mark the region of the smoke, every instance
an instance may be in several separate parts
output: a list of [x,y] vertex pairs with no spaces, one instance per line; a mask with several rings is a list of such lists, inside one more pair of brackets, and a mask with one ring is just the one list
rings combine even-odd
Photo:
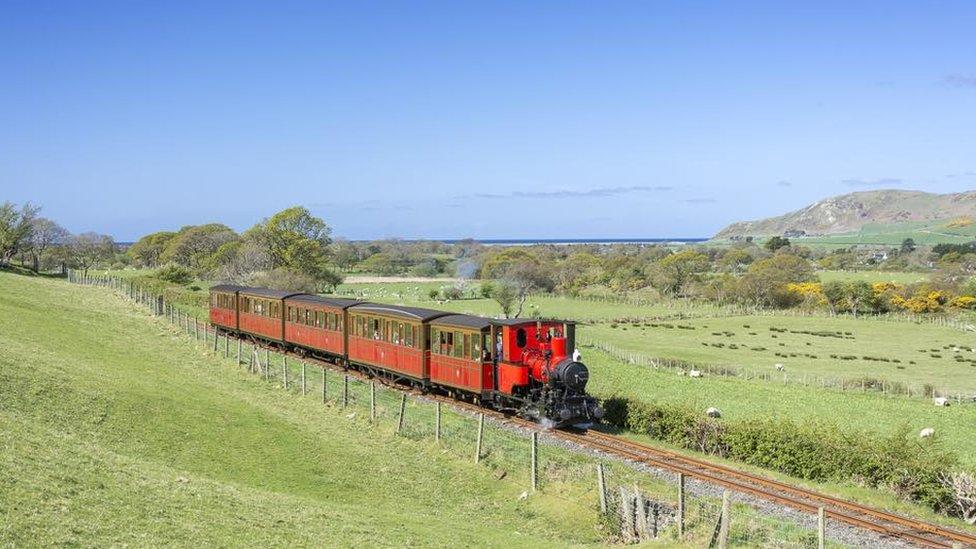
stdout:
[[471,260],[462,260],[458,262],[456,269],[456,276],[461,279],[473,279],[477,271],[477,264]]

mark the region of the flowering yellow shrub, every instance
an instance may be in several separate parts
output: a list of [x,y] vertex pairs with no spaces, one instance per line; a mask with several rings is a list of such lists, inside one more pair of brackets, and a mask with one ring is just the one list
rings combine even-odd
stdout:
[[976,308],[976,297],[967,295],[959,296],[951,301],[951,306],[956,308],[965,309],[972,309]]
[[827,302],[823,292],[823,287],[821,283],[817,282],[805,282],[801,283],[791,283],[787,284],[786,289],[789,294],[796,297],[797,301],[810,305],[825,305]]

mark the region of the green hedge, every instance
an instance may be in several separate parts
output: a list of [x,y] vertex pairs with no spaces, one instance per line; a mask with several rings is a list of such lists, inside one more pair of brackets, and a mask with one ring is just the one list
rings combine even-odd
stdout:
[[886,438],[872,433],[844,431],[827,424],[798,424],[785,420],[748,420],[731,422],[726,420],[709,418],[701,411],[681,406],[656,404],[612,396],[603,401],[605,423],[654,438],[678,446],[773,470],[799,478],[817,481],[848,481],[889,490],[906,499],[924,504],[940,512],[950,512],[953,504],[952,493],[940,482],[940,474],[952,470],[956,463],[955,457],[943,450],[936,440],[919,440],[906,426]]

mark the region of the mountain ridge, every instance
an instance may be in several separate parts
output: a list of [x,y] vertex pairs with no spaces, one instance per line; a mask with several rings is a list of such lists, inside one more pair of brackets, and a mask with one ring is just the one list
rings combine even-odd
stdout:
[[885,224],[948,220],[965,217],[976,217],[976,190],[942,194],[911,190],[883,189],[885,190],[861,191],[830,197],[782,215],[758,220],[734,222],[717,233],[712,239],[729,239],[750,236],[764,236],[802,234],[807,235],[830,235],[855,232],[868,224]]

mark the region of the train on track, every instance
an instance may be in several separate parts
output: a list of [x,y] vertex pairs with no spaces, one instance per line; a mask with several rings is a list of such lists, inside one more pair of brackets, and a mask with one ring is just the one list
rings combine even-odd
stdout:
[[428,391],[433,391],[553,426],[589,424],[600,419],[603,413],[594,397],[586,393],[589,371],[575,353],[575,323],[567,321],[516,319],[500,320],[423,308],[372,303],[348,298],[328,297],[261,288],[219,285],[210,289],[210,323],[218,330],[273,345]]

